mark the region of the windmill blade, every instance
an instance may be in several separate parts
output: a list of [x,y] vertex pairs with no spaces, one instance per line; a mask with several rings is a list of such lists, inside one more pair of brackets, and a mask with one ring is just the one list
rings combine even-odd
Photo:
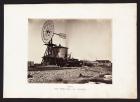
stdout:
[[66,39],[66,34],[62,33],[57,33],[59,34],[55,33],[53,33],[59,36],[61,38]]

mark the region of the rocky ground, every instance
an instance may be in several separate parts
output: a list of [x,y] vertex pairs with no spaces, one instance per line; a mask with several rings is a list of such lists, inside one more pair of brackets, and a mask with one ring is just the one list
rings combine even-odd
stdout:
[[48,69],[41,71],[28,71],[28,82],[31,83],[84,83],[95,82],[95,84],[104,83],[108,84],[112,84],[112,70],[111,68],[101,67],[74,67],[72,68],[66,68],[52,69],[54,68],[47,70]]

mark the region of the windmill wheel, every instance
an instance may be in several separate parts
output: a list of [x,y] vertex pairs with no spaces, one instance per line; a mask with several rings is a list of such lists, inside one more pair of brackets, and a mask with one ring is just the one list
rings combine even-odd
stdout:
[[46,44],[50,41],[54,34],[54,25],[53,21],[49,20],[47,20],[44,24],[42,28],[42,34],[41,32],[42,41]]

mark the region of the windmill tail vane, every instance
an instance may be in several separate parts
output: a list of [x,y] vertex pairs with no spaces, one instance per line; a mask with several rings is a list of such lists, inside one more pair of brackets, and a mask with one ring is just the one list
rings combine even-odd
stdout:
[[57,35],[61,38],[66,39],[66,34],[62,33],[57,33],[59,34],[55,33]]

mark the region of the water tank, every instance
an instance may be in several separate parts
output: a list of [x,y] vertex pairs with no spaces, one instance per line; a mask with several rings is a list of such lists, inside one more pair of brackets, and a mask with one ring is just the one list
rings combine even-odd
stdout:
[[52,50],[53,54],[52,52],[52,57],[62,58],[66,58],[67,56],[68,48],[66,47],[60,46],[56,46],[54,47],[53,48],[53,52]]
[[59,47],[58,57],[61,58],[66,58],[67,56],[67,48],[65,47]]

